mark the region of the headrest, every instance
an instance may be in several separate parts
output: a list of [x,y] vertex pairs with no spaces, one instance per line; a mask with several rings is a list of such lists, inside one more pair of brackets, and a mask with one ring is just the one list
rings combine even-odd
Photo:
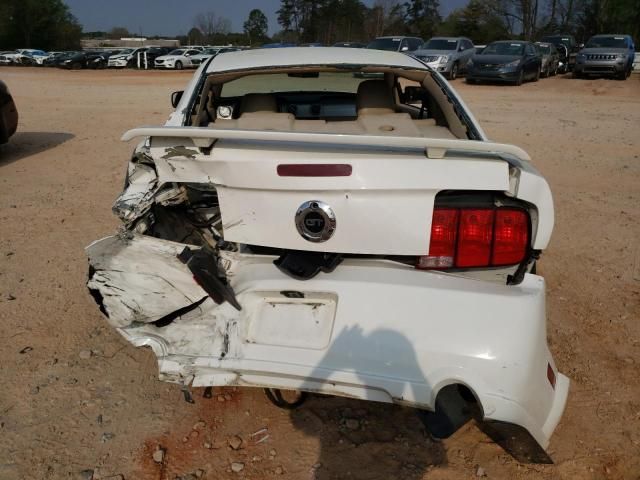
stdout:
[[256,94],[245,94],[241,101],[241,113],[270,112],[277,112],[277,102],[275,96],[268,94],[263,94],[260,93]]
[[357,110],[359,111],[363,109],[385,109],[394,112],[394,101],[389,87],[384,80],[367,80],[359,83],[357,94]]

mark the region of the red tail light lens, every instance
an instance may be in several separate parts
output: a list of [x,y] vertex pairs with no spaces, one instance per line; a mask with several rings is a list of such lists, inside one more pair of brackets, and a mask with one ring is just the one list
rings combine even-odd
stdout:
[[515,265],[524,260],[528,251],[529,239],[529,217],[526,211],[513,208],[489,208],[483,209],[457,208],[435,208],[433,215],[429,256],[418,257],[417,268],[425,269],[464,268]]
[[493,229],[493,225],[494,211],[485,209],[470,209],[461,211],[460,225],[459,228],[460,234],[457,252],[456,266],[461,267],[469,267],[481,265],[488,265],[490,260]]
[[428,256],[419,257],[419,268],[448,268],[453,266],[455,254],[459,210],[455,209],[440,208],[434,210],[432,222],[430,247]]
[[520,210],[508,209],[498,209],[496,213],[492,259],[492,265],[509,265],[518,263],[522,261],[526,252],[529,241],[529,232],[528,217],[526,213]]

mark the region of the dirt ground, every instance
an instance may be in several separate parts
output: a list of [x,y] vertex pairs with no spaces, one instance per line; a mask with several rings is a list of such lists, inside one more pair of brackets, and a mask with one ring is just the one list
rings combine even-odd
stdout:
[[[186,85],[190,72],[74,71],[5,67],[0,72],[15,98],[20,114],[19,132],[0,151],[0,470],[0,479],[87,479],[92,478],[172,480],[180,478],[241,479],[450,479],[486,477],[494,479],[640,479],[640,86],[640,74],[624,81],[551,78],[519,87],[454,84],[493,140],[525,147],[552,186],[556,208],[556,228],[549,248],[538,265],[548,284],[548,337],[557,365],[572,381],[567,408],[549,448],[556,465],[519,465],[470,423],[446,441],[437,443],[427,439],[411,408],[316,396],[297,412],[280,411],[268,402],[260,389],[214,390],[213,398],[204,398],[202,389],[194,389],[195,404],[187,404],[178,386],[159,382],[153,353],[130,346],[108,327],[85,288],[87,264],[83,248],[95,239],[111,234],[119,225],[110,208],[122,186],[125,167],[133,146],[118,139],[130,127],[162,123],[170,112],[169,93]],[[151,457],[159,446],[165,451],[160,464]],[[232,462],[243,465],[240,472],[231,471]]]

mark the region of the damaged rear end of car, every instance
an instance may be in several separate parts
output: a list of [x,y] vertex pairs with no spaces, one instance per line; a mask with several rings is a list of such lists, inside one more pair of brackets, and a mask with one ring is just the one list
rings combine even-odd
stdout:
[[[297,65],[251,66],[256,52],[239,52],[218,57],[203,65],[166,126],[127,131],[123,139],[143,138],[129,163],[125,188],[112,207],[124,224],[118,234],[92,243],[87,249],[90,265],[89,288],[109,323],[133,345],[151,347],[158,358],[160,379],[186,386],[241,386],[316,392],[417,407],[433,436],[448,437],[472,417],[493,438],[521,461],[550,462],[545,450],[565,405],[569,380],[558,372],[547,346],[544,279],[530,272],[548,243],[553,226],[553,205],[548,185],[519,148],[488,142],[463,103],[438,75],[411,58],[384,52],[364,53],[368,61],[327,60],[311,65],[302,56]],[[227,82],[270,73],[297,83],[269,93],[226,89]],[[342,74],[364,71],[382,75],[384,80],[359,80],[354,88]],[[327,94],[313,83],[317,73],[342,86]],[[244,69],[227,67],[234,60],[249,63]],[[393,100],[381,99],[384,87],[385,82]]]

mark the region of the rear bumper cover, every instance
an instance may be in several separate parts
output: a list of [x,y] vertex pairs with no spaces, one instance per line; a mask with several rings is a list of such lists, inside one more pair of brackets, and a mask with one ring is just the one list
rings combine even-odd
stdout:
[[[273,265],[274,257],[222,252],[220,262],[242,308],[238,311],[228,303],[215,304],[194,281],[188,268],[176,258],[185,245],[137,235],[126,237],[108,237],[87,247],[91,268],[88,286],[112,325],[135,346],[150,346],[157,355],[161,380],[197,386],[233,385],[305,390],[399,404],[434,410],[437,394],[446,385],[461,384],[471,389],[480,404],[484,420],[521,425],[543,449],[559,421],[567,399],[569,380],[557,372],[546,343],[544,278],[528,274],[520,285],[508,286],[441,273],[420,271],[388,261],[347,259],[333,272],[302,282],[286,276]],[[557,375],[554,389],[546,376],[549,366]]]

